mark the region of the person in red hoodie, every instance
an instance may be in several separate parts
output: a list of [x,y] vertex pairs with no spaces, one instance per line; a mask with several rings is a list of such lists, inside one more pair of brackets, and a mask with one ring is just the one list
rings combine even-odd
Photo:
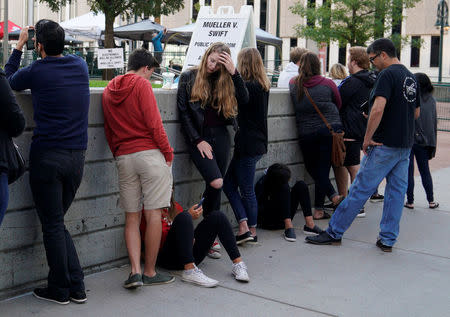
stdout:
[[[155,266],[161,238],[161,213],[163,209],[169,207],[172,188],[172,178],[171,167],[173,159],[173,152],[166,134],[149,79],[154,71],[160,65],[147,49],[137,49],[129,56],[128,71],[125,75],[115,77],[108,85],[104,91],[102,99],[104,118],[105,135],[116,162],[118,171],[120,198],[121,207],[126,211],[125,230],[125,238],[131,265],[131,272],[123,287],[130,289],[146,285],[164,284],[174,281],[174,277],[156,271]],[[142,212],[144,216],[147,227],[145,238],[145,263],[144,270],[141,274],[140,258],[141,242],[139,228]]]

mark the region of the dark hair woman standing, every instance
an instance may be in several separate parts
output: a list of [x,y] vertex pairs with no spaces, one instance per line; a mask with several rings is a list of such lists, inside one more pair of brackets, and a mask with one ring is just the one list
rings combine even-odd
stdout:
[[299,70],[299,76],[291,79],[289,87],[292,101],[295,109],[297,126],[301,148],[306,169],[315,182],[315,204],[314,219],[322,219],[331,217],[323,210],[325,195],[334,203],[335,207],[342,201],[344,197],[337,194],[330,181],[329,174],[331,163],[332,137],[328,129],[311,103],[305,94],[304,89],[308,91],[317,106],[333,129],[337,131],[343,130],[339,115],[339,109],[341,106],[341,99],[337,88],[333,81],[320,75],[320,62],[316,54],[307,51],[301,58]]

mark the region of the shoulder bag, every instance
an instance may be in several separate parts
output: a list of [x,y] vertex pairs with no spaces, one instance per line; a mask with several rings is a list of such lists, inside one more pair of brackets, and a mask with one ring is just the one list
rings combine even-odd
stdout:
[[324,116],[319,109],[311,97],[307,89],[304,86],[304,92],[307,97],[329,130],[332,137],[332,145],[331,162],[334,167],[339,167],[343,166],[346,154],[346,148],[344,142],[344,132],[335,132]]
[[6,155],[8,163],[8,184],[11,184],[21,177],[25,173],[26,169],[25,161],[22,155],[19,150],[18,146],[17,146],[10,137],[7,142],[7,146],[6,148],[7,152]]

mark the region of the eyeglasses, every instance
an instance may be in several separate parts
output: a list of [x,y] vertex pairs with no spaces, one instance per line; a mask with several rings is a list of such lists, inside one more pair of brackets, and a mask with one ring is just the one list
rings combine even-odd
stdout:
[[370,63],[372,63],[373,65],[374,60],[379,56],[381,55],[381,52],[379,53],[374,56],[369,58]]

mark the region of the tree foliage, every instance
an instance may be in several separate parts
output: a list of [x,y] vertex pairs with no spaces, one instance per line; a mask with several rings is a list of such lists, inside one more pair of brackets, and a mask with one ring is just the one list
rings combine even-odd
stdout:
[[[318,7],[309,5],[310,1],[301,0],[289,9],[294,13],[299,15],[308,22],[304,24],[299,24],[294,27],[299,37],[303,37],[311,39],[319,43],[328,43],[331,41],[335,41],[339,42],[340,46],[344,46],[348,43],[352,46],[364,46],[366,42],[372,38],[377,38],[383,36],[387,31],[395,30],[403,18],[402,11],[398,8],[409,8],[414,7],[419,0],[330,0],[324,0],[324,4]],[[394,36],[396,41],[399,41],[398,36]]]
[[[135,15],[157,16],[171,14],[179,10],[184,7],[184,0],[117,0],[87,0],[88,4],[93,12],[97,13],[102,12],[105,14],[105,48],[114,48],[114,42],[113,31],[115,18],[121,14],[128,18]],[[58,11],[66,5],[71,3],[73,0],[39,0],[40,3],[45,3],[50,7],[52,11]],[[107,74],[108,79],[110,79],[111,74]]]

